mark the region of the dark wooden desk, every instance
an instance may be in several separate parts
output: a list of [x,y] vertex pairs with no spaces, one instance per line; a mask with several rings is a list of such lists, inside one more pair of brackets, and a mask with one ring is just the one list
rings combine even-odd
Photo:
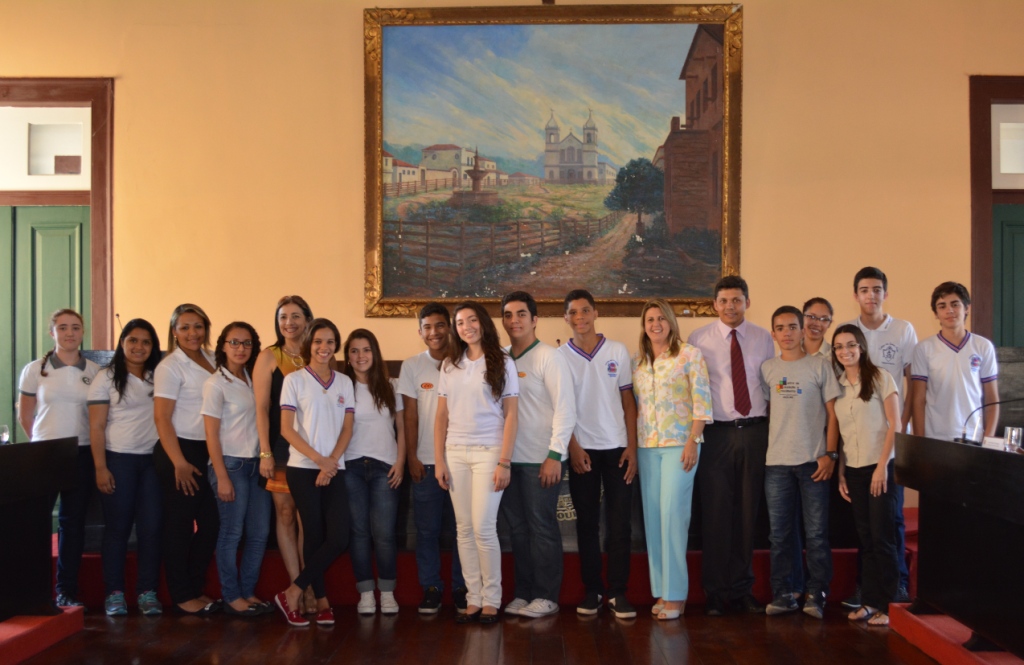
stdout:
[[51,525],[54,498],[60,490],[73,488],[76,484],[77,437],[47,441],[0,446],[0,591],[0,621],[18,615],[49,615],[59,613],[53,603]]
[[919,533],[918,600],[955,619],[990,641],[1019,656],[1024,657],[1024,534],[1024,456],[951,442],[896,434],[896,481],[920,492]]

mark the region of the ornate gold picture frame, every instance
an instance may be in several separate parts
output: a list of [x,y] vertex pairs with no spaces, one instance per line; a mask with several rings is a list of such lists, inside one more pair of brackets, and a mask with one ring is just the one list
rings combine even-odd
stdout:
[[367,316],[414,316],[424,302],[476,299],[496,308],[502,294],[519,288],[532,292],[544,315],[561,315],[563,294],[584,287],[595,295],[602,315],[637,316],[640,304],[652,297],[666,297],[682,316],[713,315],[712,290],[716,279],[739,271],[742,8],[738,5],[607,5],[462,8],[374,9],[364,10],[365,70],[366,265],[365,306]]

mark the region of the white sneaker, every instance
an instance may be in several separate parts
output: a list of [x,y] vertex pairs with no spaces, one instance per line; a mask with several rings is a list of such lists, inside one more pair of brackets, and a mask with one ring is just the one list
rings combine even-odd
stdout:
[[357,605],[357,612],[362,615],[371,615],[375,613],[377,608],[375,596],[373,591],[364,591],[366,592],[361,592],[360,599]]
[[516,615],[520,615],[522,610],[530,604],[526,599],[520,598],[515,598],[514,600],[507,604],[504,610],[505,614]]
[[520,616],[535,618],[554,614],[559,611],[559,607],[557,603],[543,598],[537,598],[519,611]]
[[393,592],[381,591],[380,596],[380,607],[382,614],[389,615],[397,614],[399,611],[399,606],[396,600],[395,600]]

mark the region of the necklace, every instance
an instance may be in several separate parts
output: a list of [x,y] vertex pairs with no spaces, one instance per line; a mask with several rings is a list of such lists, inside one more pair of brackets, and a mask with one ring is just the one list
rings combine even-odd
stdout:
[[281,346],[282,351],[291,361],[295,368],[302,368],[305,364],[300,354],[294,354],[287,350],[287,347]]

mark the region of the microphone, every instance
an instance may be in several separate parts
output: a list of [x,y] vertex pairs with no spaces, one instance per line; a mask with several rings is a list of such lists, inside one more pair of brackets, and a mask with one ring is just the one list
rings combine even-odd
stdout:
[[119,315],[119,313],[115,313],[115,317],[118,323],[120,328],[123,330],[123,325],[120,320]]
[[1024,397],[1020,397],[1003,400],[1000,400],[982,405],[973,410],[967,417],[964,424],[961,437],[954,438],[952,442],[977,446],[981,446],[982,442],[971,439],[967,437],[967,428],[971,418],[981,410],[989,406],[999,405],[1007,403],[1021,402],[1024,401]]

